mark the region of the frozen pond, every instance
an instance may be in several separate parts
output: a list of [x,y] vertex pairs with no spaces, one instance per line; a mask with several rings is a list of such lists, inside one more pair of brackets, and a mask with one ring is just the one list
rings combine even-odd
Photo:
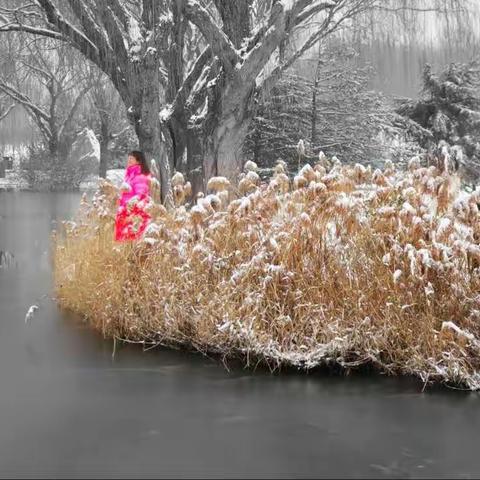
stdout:
[[187,353],[163,350],[144,353],[134,346],[120,348],[112,360],[112,345],[65,315],[60,314],[52,301],[45,297],[30,324],[24,321],[28,308],[50,292],[49,234],[56,220],[69,218],[78,206],[80,195],[63,193],[0,192],[0,339],[0,477],[310,477],[479,477],[480,469],[477,440],[480,429],[480,404],[478,394],[439,390],[423,392],[418,382],[370,376],[334,377],[318,373],[309,375],[254,373],[234,367],[229,373],[219,361]]

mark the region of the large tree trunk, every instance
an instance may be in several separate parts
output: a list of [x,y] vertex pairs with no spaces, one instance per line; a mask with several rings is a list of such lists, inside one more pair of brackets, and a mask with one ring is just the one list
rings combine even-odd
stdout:
[[243,146],[245,142],[250,124],[254,116],[254,82],[246,82],[240,75],[228,76],[224,74],[217,82],[215,87],[210,93],[210,112],[204,124],[203,159],[203,171],[205,184],[213,176],[224,176],[235,183],[243,165]]
[[100,117],[100,154],[99,173],[99,177],[106,179],[109,160],[109,155],[108,146],[110,138],[109,119],[104,109],[100,109],[99,115]]
[[250,122],[250,118],[243,118],[239,120],[232,118],[225,120],[220,120],[211,136],[204,141],[204,169],[205,183],[213,176],[226,176],[231,182],[236,182],[243,166],[243,146],[248,133],[248,129]]
[[205,176],[203,172],[203,162],[204,154],[203,141],[204,137],[203,130],[199,127],[193,127],[188,130],[187,139],[187,176],[192,186],[193,197],[199,192],[204,190],[204,180]]
[[140,105],[133,109],[129,116],[131,122],[134,127],[139,143],[140,150],[143,151],[149,163],[154,159],[159,168],[160,172],[161,194],[162,202],[165,202],[167,196],[170,192],[170,177],[173,169],[172,154],[173,148],[171,135],[167,133],[160,122],[158,112],[160,111],[159,84],[153,80],[150,84],[146,79],[157,76],[159,73],[151,70],[143,73],[145,80],[142,94],[140,96]]
[[[164,7],[171,15],[171,19],[163,24],[161,28],[165,30],[162,46],[164,64],[167,70],[168,76],[168,80],[166,88],[164,101],[168,104],[172,104],[178,92],[181,88],[184,80],[184,73],[185,63],[184,59],[185,39],[185,34],[188,25],[188,21],[184,14],[185,4],[186,0],[171,0]],[[184,159],[187,141],[186,136],[186,127],[187,119],[182,117],[177,118],[170,118],[168,122],[162,124],[161,129],[165,138],[169,138],[169,145],[171,148],[169,154],[171,158],[170,163],[172,170],[184,171]]]
[[312,91],[311,116],[310,120],[311,120],[311,134],[310,143],[312,149],[317,144],[317,91],[319,82],[318,75],[318,68],[315,76],[314,83]]
[[[241,74],[237,67],[224,60],[222,65],[217,72],[209,71],[215,75],[208,77],[215,80],[207,90],[208,113],[201,126],[189,126],[187,134],[188,142],[188,171],[196,173],[190,176],[195,192],[198,188],[198,184],[202,183],[205,190],[209,179],[217,175],[227,177],[231,182],[236,182],[241,171],[243,163],[242,149],[248,132],[248,127],[253,116],[253,95],[255,87],[255,75]],[[213,0],[223,22],[223,30],[231,43],[237,49],[241,48],[245,39],[251,35],[250,10],[251,0]],[[197,177],[198,171],[202,172],[202,182]]]
[[236,183],[243,166],[243,146],[248,132],[249,120],[244,120],[243,123],[234,123],[228,124],[219,122],[213,133],[207,134],[200,128],[190,128],[188,135],[188,155],[187,160],[188,178],[192,185],[192,190],[194,195],[201,191],[205,191],[209,179],[215,176],[226,176],[232,183]]
[[223,30],[236,48],[240,48],[245,37],[249,37],[251,31],[250,18],[250,6],[252,2],[251,0],[213,0],[221,16],[223,24]]
[[108,177],[107,176],[107,172],[109,160],[108,142],[108,138],[105,140],[102,136],[100,143],[100,154],[99,173],[99,177],[104,178]]
[[165,10],[165,3],[159,0],[143,0],[142,5],[143,9],[141,26],[142,36],[141,51],[138,56],[139,61],[125,66],[128,71],[126,83],[127,88],[123,90],[118,89],[127,108],[128,117],[131,124],[134,128],[139,142],[139,147],[144,153],[148,161],[155,160],[160,170],[161,195],[162,201],[165,203],[170,194],[170,178],[173,168],[173,142],[172,135],[165,130],[165,126],[160,121],[159,114],[162,109],[161,100],[161,91],[162,85],[160,75],[161,59],[160,55],[162,34],[159,30],[159,20]]
[[226,176],[232,183],[236,183],[243,166],[243,148],[251,120],[249,116],[238,119],[232,116],[228,119],[219,114],[211,119],[207,125],[211,128],[207,131],[199,127],[190,128],[188,132],[188,171],[194,194],[205,189],[209,179],[215,176]]
[[52,135],[49,139],[48,144],[48,149],[50,157],[51,162],[55,165],[57,165],[59,161],[59,142],[57,137]]
[[140,122],[137,122],[135,126],[139,142],[139,146],[146,156],[148,161],[155,159],[160,171],[161,194],[162,202],[165,202],[167,196],[170,190],[170,178],[172,170],[170,159],[168,143],[170,143],[168,137],[160,133],[160,123],[158,119],[151,119],[152,114],[151,110],[154,111],[155,107],[149,107],[144,104],[143,114]]
[[[160,122],[159,113],[161,109],[160,100],[160,59],[157,49],[146,43],[144,47],[143,61],[136,67],[134,74],[138,85],[133,97],[134,101],[133,109],[129,110],[129,117],[135,129],[139,142],[139,147],[145,154],[149,162],[154,158],[160,170],[161,194],[162,201],[164,203],[170,191],[170,178],[172,170],[172,158],[170,154],[172,150],[172,142],[171,135],[165,135]],[[156,11],[153,4],[151,10]],[[155,18],[153,12],[151,17]]]
[[171,140],[169,144],[171,148],[169,152],[170,160],[170,164],[173,170],[188,174],[188,161],[186,160],[188,139],[187,138],[187,129],[184,125],[188,122],[184,119],[179,119],[172,117],[169,122],[163,123],[162,122],[161,129],[165,136]]

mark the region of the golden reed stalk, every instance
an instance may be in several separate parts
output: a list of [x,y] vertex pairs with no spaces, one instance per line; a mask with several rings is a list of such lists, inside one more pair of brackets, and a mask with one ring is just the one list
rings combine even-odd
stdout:
[[480,192],[462,193],[457,175],[411,161],[408,170],[397,172],[389,161],[383,171],[356,166],[329,165],[324,155],[316,166],[305,165],[291,182],[281,161],[269,183],[262,183],[253,162],[248,163],[237,187],[221,176],[209,181],[209,196],[199,195],[192,208],[183,206],[192,189],[178,173],[172,182],[176,207],[169,211],[156,203],[150,207],[154,220],[143,240],[133,244],[116,244],[112,241],[117,189],[105,181],[90,202],[84,197],[74,222],[64,222],[60,231],[53,234],[55,289],[60,307],[80,314],[105,336],[149,344],[178,344],[227,356],[240,354],[249,365],[253,360],[266,362],[272,369],[284,364],[309,369],[319,365],[336,364],[349,369],[369,364],[388,374],[417,375],[425,382],[436,381],[480,389],[480,330]]

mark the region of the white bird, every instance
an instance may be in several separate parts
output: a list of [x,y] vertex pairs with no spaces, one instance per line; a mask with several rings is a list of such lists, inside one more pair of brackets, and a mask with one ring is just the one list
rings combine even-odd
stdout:
[[33,318],[34,314],[38,309],[39,307],[36,305],[32,305],[29,309],[25,317],[25,323],[27,323]]

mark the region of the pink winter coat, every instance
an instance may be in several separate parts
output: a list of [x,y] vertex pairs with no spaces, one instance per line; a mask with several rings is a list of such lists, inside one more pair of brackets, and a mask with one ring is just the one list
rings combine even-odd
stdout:
[[141,200],[149,196],[150,192],[150,184],[151,174],[143,174],[141,171],[141,167],[138,163],[133,165],[128,166],[125,172],[124,183],[128,184],[131,189],[130,191],[122,192],[119,203],[121,207],[126,205],[126,204],[132,197],[137,196]]
[[[140,165],[136,164],[126,168],[124,183],[130,187],[130,191],[123,191],[118,202],[118,207],[115,220],[115,231],[114,235],[115,241],[121,242],[135,240],[141,238],[150,221],[151,217],[145,207],[149,199],[151,174],[142,174]],[[137,201],[127,204],[134,196]]]

